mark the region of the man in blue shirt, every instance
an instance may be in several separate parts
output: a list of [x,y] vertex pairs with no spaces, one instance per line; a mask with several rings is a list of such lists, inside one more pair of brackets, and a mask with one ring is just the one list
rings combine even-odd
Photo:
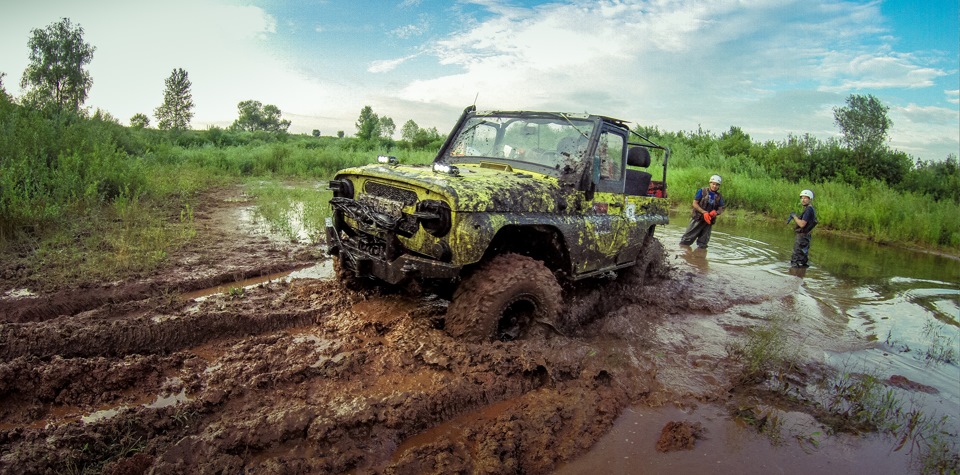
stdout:
[[690,223],[680,241],[680,246],[689,246],[696,240],[699,249],[706,249],[711,236],[712,225],[716,222],[716,217],[723,212],[725,204],[719,189],[722,180],[719,175],[713,175],[710,179],[708,187],[698,189],[692,204],[692,215]]
[[791,213],[789,223],[793,223],[795,227],[795,243],[793,253],[791,259],[791,267],[796,268],[804,268],[809,267],[808,261],[811,238],[810,234],[813,229],[818,223],[814,208],[810,203],[814,196],[812,190],[804,190],[800,192],[801,202],[804,208],[799,216],[795,213]]

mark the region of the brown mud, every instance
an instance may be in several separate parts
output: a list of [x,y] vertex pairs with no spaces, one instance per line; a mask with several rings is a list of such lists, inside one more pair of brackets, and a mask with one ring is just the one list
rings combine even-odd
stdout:
[[[724,345],[758,319],[764,305],[787,297],[791,283],[743,282],[705,297],[703,287],[720,288],[699,273],[677,270],[664,255],[616,278],[599,279],[564,289],[566,305],[556,329],[544,328],[532,339],[478,344],[451,338],[442,328],[448,302],[430,295],[414,299],[398,294],[352,291],[330,279],[271,280],[245,289],[196,299],[183,298],[189,292],[300,267],[322,258],[318,249],[259,236],[236,223],[240,202],[215,198],[209,210],[197,213],[198,243],[174,256],[169,270],[135,280],[74,289],[33,290],[38,296],[0,298],[0,473],[390,473],[550,473],[584,454],[610,431],[627,408],[709,404],[735,413],[739,371]],[[691,448],[705,433],[696,421],[681,423],[669,433],[666,448]],[[31,284],[22,275],[0,287],[0,295]],[[715,318],[736,304],[754,306],[756,310]],[[663,423],[644,430],[659,435]],[[653,443],[644,452],[655,456]]]

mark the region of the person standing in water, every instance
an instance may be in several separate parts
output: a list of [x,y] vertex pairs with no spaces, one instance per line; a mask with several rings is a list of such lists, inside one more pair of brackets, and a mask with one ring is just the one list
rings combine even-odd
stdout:
[[812,191],[806,189],[800,192],[800,197],[803,209],[799,215],[795,213],[791,213],[788,222],[794,224],[795,240],[794,248],[791,258],[791,268],[804,268],[809,267],[809,249],[811,241],[811,232],[818,223],[814,207],[810,204],[813,199],[814,195]]
[[719,215],[723,212],[725,204],[719,189],[722,180],[719,175],[712,175],[708,186],[698,190],[692,203],[692,215],[690,223],[680,241],[680,246],[689,246],[696,240],[699,249],[706,249],[711,236],[712,226]]

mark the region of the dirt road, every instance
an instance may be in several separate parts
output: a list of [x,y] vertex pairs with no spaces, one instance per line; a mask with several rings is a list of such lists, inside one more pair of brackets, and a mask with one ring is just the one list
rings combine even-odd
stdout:
[[[23,296],[0,288],[0,418],[0,473],[548,473],[581,455],[610,430],[626,407],[729,402],[738,367],[729,357],[727,343],[758,318],[748,311],[714,318],[735,304],[753,305],[757,312],[790,294],[792,282],[742,282],[704,296],[704,276],[675,269],[668,255],[658,268],[662,278],[643,282],[629,276],[592,282],[571,290],[558,333],[544,329],[538,339],[476,345],[452,339],[441,329],[447,302],[437,298],[355,293],[328,279],[281,279],[193,299],[190,292],[314,264],[322,254],[310,246],[273,240],[236,224],[241,202],[221,200],[196,215],[200,237],[193,247],[173,256],[170,270],[136,281]],[[676,438],[679,445],[692,444],[691,435]]]

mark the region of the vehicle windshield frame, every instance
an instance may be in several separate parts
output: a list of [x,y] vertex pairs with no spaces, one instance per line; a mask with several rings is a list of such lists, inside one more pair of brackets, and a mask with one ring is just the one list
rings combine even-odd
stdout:
[[471,164],[492,163],[509,166],[513,169],[525,170],[558,177],[581,169],[593,152],[590,148],[594,142],[593,137],[601,128],[601,117],[584,114],[575,114],[544,112],[477,112],[469,115],[456,133],[445,152],[437,157],[437,161],[447,164]]

